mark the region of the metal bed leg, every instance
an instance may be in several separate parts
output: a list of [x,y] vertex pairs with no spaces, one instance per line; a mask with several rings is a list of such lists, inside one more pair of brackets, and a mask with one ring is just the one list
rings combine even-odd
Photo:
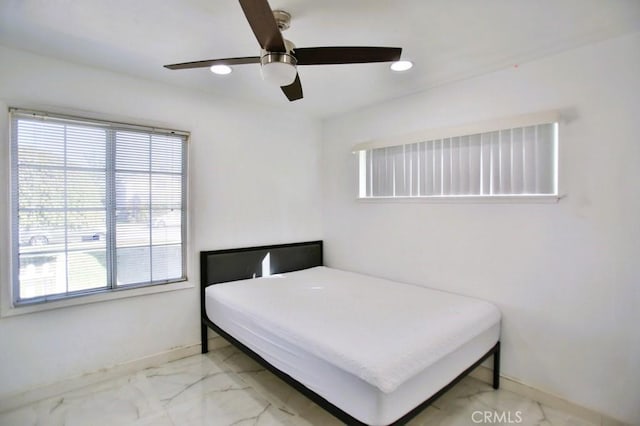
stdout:
[[500,381],[500,341],[496,345],[496,349],[493,355],[493,389],[499,389]]
[[202,354],[204,354],[208,352],[208,326],[204,324],[201,324],[201,350]]

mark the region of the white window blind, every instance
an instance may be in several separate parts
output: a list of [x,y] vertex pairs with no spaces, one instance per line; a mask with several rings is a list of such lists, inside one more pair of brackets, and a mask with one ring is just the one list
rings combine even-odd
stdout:
[[545,195],[557,195],[557,123],[544,123],[535,125],[499,130],[469,135],[431,140],[395,146],[366,149],[359,151],[360,181],[359,197],[364,198],[387,197],[437,197]]
[[14,302],[18,304],[36,302],[116,289],[185,280],[185,233],[186,133],[18,110],[11,110],[12,131],[11,144]]

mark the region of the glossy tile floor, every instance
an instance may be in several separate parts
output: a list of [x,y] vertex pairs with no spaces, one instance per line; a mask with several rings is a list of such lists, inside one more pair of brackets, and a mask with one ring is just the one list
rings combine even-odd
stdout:
[[[242,425],[340,425],[340,422],[239,351],[220,339],[215,339],[212,351],[206,355],[197,355],[140,371],[135,374],[95,384],[11,411],[0,414],[0,426],[58,425],[79,426],[92,425],[147,425],[151,426],[192,425]],[[408,424],[410,425],[467,425],[480,424],[559,425],[592,425],[562,412],[504,390],[494,391],[490,386],[472,378],[466,378]],[[496,413],[500,417],[487,421],[482,421],[483,412]]]

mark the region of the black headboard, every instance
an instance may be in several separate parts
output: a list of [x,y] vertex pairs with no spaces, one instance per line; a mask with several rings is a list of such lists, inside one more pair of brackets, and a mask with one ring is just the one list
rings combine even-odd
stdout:
[[323,265],[322,241],[307,242],[243,248],[209,251],[200,251],[201,279],[201,288],[203,289],[210,285],[230,281],[245,279],[262,276],[262,262],[268,254],[270,261],[270,270],[271,274],[289,272]]
[[262,276],[262,267],[264,258],[269,254],[270,264],[270,274],[289,272],[323,265],[323,250],[322,241],[307,242],[243,248],[209,251],[200,251],[201,282],[200,295],[201,323],[202,353],[206,353],[208,349],[208,326],[220,333],[224,332],[210,321],[206,314],[205,297],[205,289],[210,285],[226,282]]

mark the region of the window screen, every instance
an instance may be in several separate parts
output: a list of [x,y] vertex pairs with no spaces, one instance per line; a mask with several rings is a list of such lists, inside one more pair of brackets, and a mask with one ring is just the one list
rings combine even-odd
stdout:
[[185,233],[186,133],[23,111],[11,110],[12,138],[12,199],[14,298],[16,303],[28,303],[136,286],[167,283],[185,279]]
[[452,197],[475,196],[557,195],[557,122],[509,129],[471,135],[433,140],[397,146],[360,150],[360,189],[359,194],[361,198],[389,197]]

